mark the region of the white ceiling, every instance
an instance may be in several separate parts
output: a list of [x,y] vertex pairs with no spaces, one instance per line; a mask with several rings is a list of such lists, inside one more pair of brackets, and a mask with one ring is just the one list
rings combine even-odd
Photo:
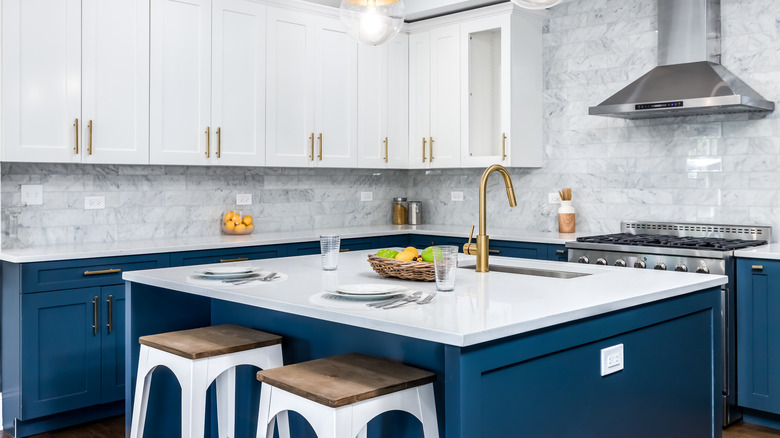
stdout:
[[[405,0],[406,14],[406,21],[413,21],[423,19],[455,12],[493,4],[505,2],[509,0]],[[337,7],[340,5],[340,0],[306,0],[312,2]]]

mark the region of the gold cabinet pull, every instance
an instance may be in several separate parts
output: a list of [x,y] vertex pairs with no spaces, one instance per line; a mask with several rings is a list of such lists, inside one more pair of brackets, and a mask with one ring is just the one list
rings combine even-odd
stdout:
[[489,253],[492,254],[498,254],[501,252],[498,250],[489,249]]
[[434,140],[433,137],[430,137],[429,146],[429,152],[430,150],[429,157],[430,157],[428,161],[432,163],[434,159],[433,148],[434,144]]
[[96,295],[93,299],[93,334],[96,335],[98,334],[98,307],[99,299]]
[[216,132],[217,138],[217,147],[216,158],[221,158],[221,127],[218,127]]
[[388,153],[388,137],[385,137],[384,140],[385,155],[384,160],[385,163],[388,163],[388,158],[389,160]]
[[348,252],[351,250],[348,248],[342,248],[338,251],[341,252]]
[[80,119],[76,118],[73,126],[75,127],[75,143],[74,150],[76,155],[80,154],[79,153],[79,120]]
[[427,142],[426,138],[423,137],[422,142],[422,162],[425,163],[426,161],[426,146]]
[[320,132],[318,136],[319,146],[319,152],[318,157],[319,161],[322,161],[323,155],[322,156],[323,150],[323,134],[321,133]]
[[309,157],[311,161],[314,161],[314,143],[315,139],[314,137],[314,133],[311,133],[311,136],[309,137],[310,143],[310,152]]
[[82,274],[85,276],[108,275],[109,274],[120,273],[122,269],[116,268],[115,269],[111,269],[92,271],[86,271]]
[[206,131],[205,132],[207,138],[206,149],[205,154],[208,159],[210,156],[210,127],[207,127]]
[[109,295],[107,300],[108,308],[107,313],[108,311],[107,317],[108,321],[107,325],[108,333],[111,334],[113,330],[113,296]]
[[502,161],[505,161],[507,157],[506,152],[506,141],[507,137],[505,133],[502,133]]
[[92,151],[94,149],[92,148],[93,142],[93,121],[89,119],[88,126],[88,155],[92,155]]
[[752,269],[758,271],[759,271],[763,270],[763,266],[761,265],[752,265]]
[[235,258],[233,259],[222,259],[221,258],[220,263],[227,263],[234,262],[247,261],[250,259],[248,258]]
[[561,249],[555,251],[557,252],[555,253],[560,254],[564,254],[565,252],[565,250],[559,250]]

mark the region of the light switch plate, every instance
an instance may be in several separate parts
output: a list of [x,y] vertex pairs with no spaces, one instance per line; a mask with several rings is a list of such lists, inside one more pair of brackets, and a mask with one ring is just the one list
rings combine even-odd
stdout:
[[22,202],[26,205],[42,205],[42,185],[21,185],[21,198]]
[[252,194],[237,194],[236,197],[236,204],[239,205],[252,205]]
[[601,350],[601,376],[605,376],[622,370],[624,369],[624,348],[623,344],[618,344]]

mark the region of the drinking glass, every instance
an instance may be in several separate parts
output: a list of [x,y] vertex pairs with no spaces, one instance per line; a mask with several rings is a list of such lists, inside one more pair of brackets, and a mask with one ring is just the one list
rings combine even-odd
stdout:
[[340,236],[335,234],[322,234],[320,237],[322,265],[322,269],[328,271],[338,269],[338,256],[340,248]]
[[454,289],[458,255],[458,246],[434,246],[433,249],[435,276],[437,290],[442,291],[450,291]]

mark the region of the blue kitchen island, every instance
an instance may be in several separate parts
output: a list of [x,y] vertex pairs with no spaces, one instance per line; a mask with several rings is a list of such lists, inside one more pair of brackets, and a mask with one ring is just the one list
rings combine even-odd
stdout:
[[[377,282],[399,284],[426,292],[434,289],[434,284],[382,278],[372,271],[365,258],[371,250],[340,254],[339,271],[322,272],[318,255],[247,262],[264,270],[285,273],[283,280],[237,286],[192,277],[196,267],[182,267],[123,273],[127,286],[127,334],[126,411],[130,419],[139,348],[138,336],[223,323],[234,323],[282,335],[285,363],[292,363],[354,351],[397,360],[437,373],[435,389],[441,437],[509,437],[656,436],[720,437],[720,333],[720,287],[726,277],[493,257],[490,262],[527,269],[532,275],[564,271],[566,278],[497,272],[477,273],[472,269],[458,269],[455,292],[439,293],[431,304],[388,310],[369,309],[362,303],[329,300],[329,293],[340,284]],[[155,370],[146,436],[178,436],[179,385],[166,369]],[[259,386],[250,367],[239,370],[237,437],[254,437]],[[422,429],[413,417],[395,411],[371,421],[368,437],[420,437]],[[625,369],[602,377],[600,350],[623,344]],[[301,418],[292,414],[292,428],[294,437],[315,436]],[[216,426],[211,403],[207,429],[215,436]],[[461,264],[468,264],[473,258],[461,254]]]

